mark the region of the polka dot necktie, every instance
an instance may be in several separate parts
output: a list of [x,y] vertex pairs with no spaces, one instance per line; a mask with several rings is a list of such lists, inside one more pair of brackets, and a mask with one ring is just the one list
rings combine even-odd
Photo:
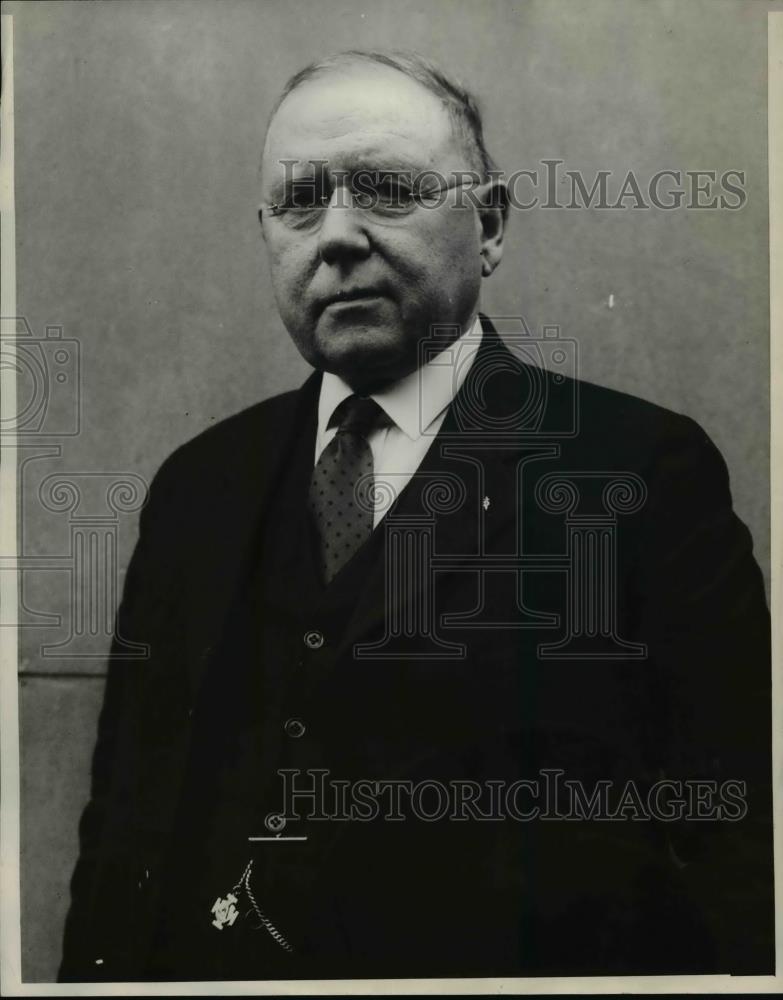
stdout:
[[322,577],[328,584],[342,567],[371,535],[374,521],[372,494],[373,459],[368,437],[372,430],[388,422],[383,410],[373,399],[350,396],[336,409],[333,419],[339,422],[337,433],[320,455],[312,476],[309,496],[310,508],[319,534]]

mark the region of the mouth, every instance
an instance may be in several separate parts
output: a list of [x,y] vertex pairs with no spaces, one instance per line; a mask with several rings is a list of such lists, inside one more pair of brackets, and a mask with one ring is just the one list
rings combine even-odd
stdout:
[[381,289],[372,287],[363,287],[365,288],[343,289],[327,297],[323,300],[322,309],[325,310],[331,308],[347,307],[353,305],[361,305],[385,296]]

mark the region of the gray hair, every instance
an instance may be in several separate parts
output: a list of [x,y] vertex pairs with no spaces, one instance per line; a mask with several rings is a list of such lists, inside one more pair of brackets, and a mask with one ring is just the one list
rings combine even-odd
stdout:
[[375,63],[392,68],[417,82],[440,100],[449,114],[456,137],[460,140],[467,152],[474,168],[479,170],[485,181],[496,167],[485,145],[481,113],[476,100],[471,93],[425,58],[413,52],[346,50],[314,62],[299,71],[289,79],[270,113],[270,122],[286,97],[303,84],[331,70],[359,62]]

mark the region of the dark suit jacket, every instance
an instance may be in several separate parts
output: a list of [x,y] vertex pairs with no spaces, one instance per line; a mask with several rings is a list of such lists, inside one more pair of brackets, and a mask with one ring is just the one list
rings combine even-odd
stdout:
[[[314,965],[312,975],[541,975],[772,971],[769,624],[762,582],[747,529],[733,514],[726,465],[705,433],[691,420],[624,394],[543,372],[512,358],[489,326],[478,359],[404,500],[403,514],[434,515],[432,596],[439,638],[455,646],[443,659],[398,653],[371,661],[355,657],[356,643],[379,643],[386,629],[384,567],[371,575],[329,668],[312,686],[305,709],[333,732],[329,758],[343,777],[510,781],[558,769],[588,790],[605,779],[617,790],[630,777],[643,791],[660,778],[744,782],[748,813],[741,819],[578,821],[346,824],[324,833],[315,889],[302,905],[311,941],[340,926],[343,963]],[[208,665],[221,657],[223,634],[287,455],[303,427],[312,426],[320,381],[315,373],[301,389],[265,401],[205,431],[167,459],[152,483],[118,616],[118,635],[150,644],[145,662],[123,661],[113,649],[65,937],[62,980],[140,978],[158,903],[160,863],[169,842],[191,742],[193,710]],[[573,554],[591,523],[600,539],[616,531],[607,574],[592,590],[608,587],[615,618],[583,647],[567,640],[581,627],[569,587],[580,561]],[[450,502],[426,490],[435,481],[457,492]],[[475,555],[484,555],[486,572],[476,572]],[[310,975],[304,964],[288,975]]]

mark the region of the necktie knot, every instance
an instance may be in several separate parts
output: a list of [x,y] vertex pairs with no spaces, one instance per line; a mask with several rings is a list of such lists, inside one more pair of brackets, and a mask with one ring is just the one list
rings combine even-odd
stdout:
[[342,402],[335,411],[333,421],[338,423],[338,434],[348,433],[355,434],[365,438],[376,428],[388,423],[388,419],[384,411],[376,401],[370,397],[363,397],[352,395]]

